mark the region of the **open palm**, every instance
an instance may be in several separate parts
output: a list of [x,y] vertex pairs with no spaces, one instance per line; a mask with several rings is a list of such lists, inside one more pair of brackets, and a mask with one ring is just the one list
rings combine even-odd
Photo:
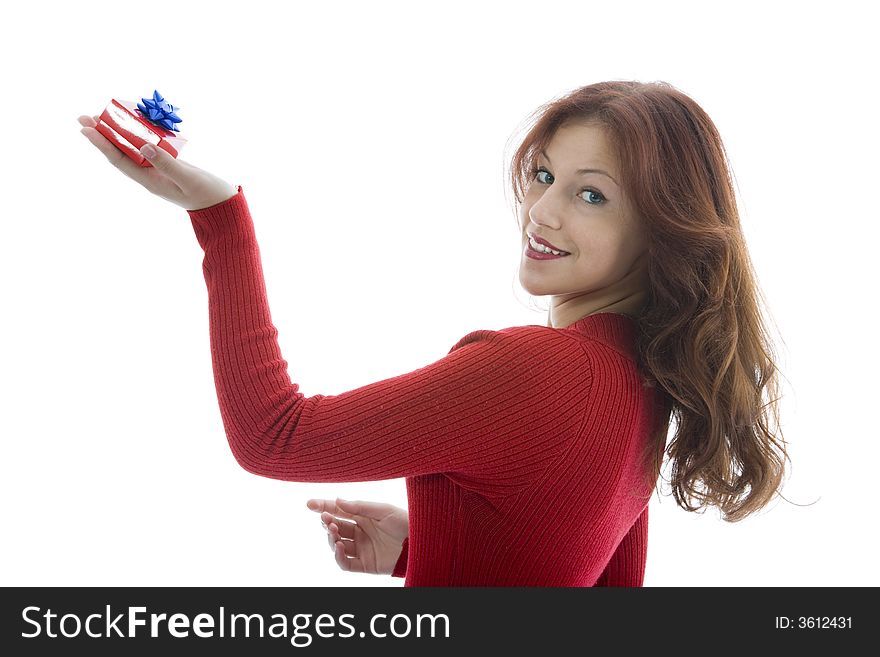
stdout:
[[156,148],[156,157],[149,159],[151,166],[142,167],[125,155],[111,142],[95,128],[100,117],[83,115],[77,118],[82,127],[80,131],[97,149],[103,153],[109,162],[127,176],[154,194],[187,210],[203,209],[227,200],[238,193],[237,188],[216,176],[169,154],[164,149]]

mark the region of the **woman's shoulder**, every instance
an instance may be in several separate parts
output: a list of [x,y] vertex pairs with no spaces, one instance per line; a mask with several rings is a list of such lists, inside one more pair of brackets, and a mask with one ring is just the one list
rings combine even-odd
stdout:
[[564,362],[576,361],[592,370],[614,370],[619,375],[625,373],[630,377],[639,375],[634,340],[626,334],[605,335],[568,328],[556,328],[538,325],[519,325],[498,329],[477,329],[466,334],[453,345],[449,353],[466,347],[505,352],[514,359],[530,359],[538,358],[548,361],[554,361],[558,367]]
[[450,353],[467,345],[475,343],[489,343],[499,348],[525,352],[543,352],[548,358],[555,353],[547,348],[565,345],[569,348],[582,348],[582,342],[576,334],[570,333],[539,325],[518,325],[497,329],[477,329],[466,334],[451,347]]

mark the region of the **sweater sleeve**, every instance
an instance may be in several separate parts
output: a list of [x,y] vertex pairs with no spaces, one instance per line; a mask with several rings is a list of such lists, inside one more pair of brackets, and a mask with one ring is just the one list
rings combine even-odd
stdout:
[[646,564],[646,554],[648,534],[648,507],[645,508],[619,544],[601,575],[594,586],[599,587],[641,587],[643,583]]
[[406,537],[402,544],[402,550],[391,576],[405,578],[408,564],[408,537]]
[[442,473],[456,473],[476,485],[490,480],[508,488],[526,483],[531,475],[543,471],[565,450],[561,436],[577,435],[584,406],[591,382],[590,358],[579,339],[545,327],[518,327],[501,331],[479,330],[467,334],[440,360],[415,370],[336,395],[303,395],[288,376],[288,362],[282,358],[270,314],[255,230],[241,186],[237,194],[225,202],[189,213],[198,242],[204,250],[203,271],[207,286],[212,365],[220,412],[231,451],[242,468],[264,477],[300,482],[346,482],[369,481]]

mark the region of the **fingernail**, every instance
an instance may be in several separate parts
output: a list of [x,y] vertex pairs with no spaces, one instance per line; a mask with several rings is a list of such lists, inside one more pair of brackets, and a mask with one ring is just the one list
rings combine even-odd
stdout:
[[139,151],[146,157],[151,159],[151,158],[155,157],[157,153],[155,147],[150,144],[145,144]]

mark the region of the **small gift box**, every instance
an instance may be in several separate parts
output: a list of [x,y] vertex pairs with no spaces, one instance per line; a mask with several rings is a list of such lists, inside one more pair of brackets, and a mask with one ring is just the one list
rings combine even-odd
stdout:
[[187,141],[180,133],[176,125],[182,121],[175,111],[181,109],[168,103],[155,89],[152,98],[141,98],[142,102],[136,105],[130,102],[112,99],[101,115],[95,128],[131,159],[140,166],[152,166],[150,162],[140,154],[139,149],[146,143],[150,143],[166,151],[176,158],[179,151]]

